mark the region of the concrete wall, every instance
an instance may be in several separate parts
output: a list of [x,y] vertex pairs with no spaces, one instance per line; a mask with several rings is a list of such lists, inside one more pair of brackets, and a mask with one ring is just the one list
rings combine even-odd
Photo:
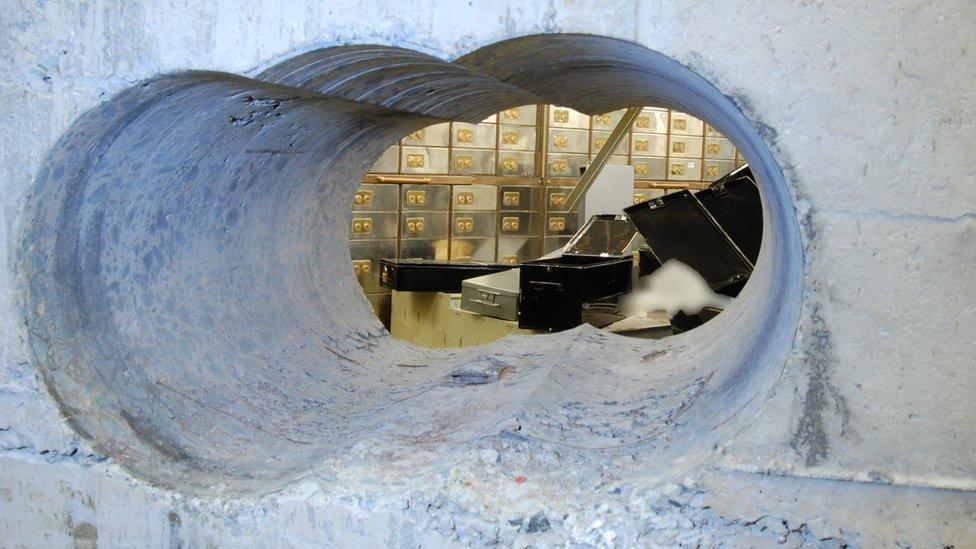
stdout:
[[[437,543],[445,540],[554,542],[563,537],[596,543],[730,539],[903,541],[963,544],[974,539],[972,493],[976,486],[976,370],[976,153],[975,7],[969,2],[820,3],[736,2],[720,6],[658,2],[476,2],[462,6],[433,2],[159,2],[138,5],[95,2],[79,5],[18,2],[0,14],[0,93],[9,109],[0,135],[4,268],[0,272],[0,494],[5,503],[0,532],[8,545],[132,542],[254,544],[261,538],[292,546],[316,542]],[[29,361],[15,295],[11,255],[26,194],[45,152],[78,115],[140,79],[180,69],[214,69],[245,74],[311,47],[351,42],[397,44],[450,59],[502,38],[538,32],[586,32],[633,40],[679,60],[734,97],[747,116],[763,128],[794,196],[805,241],[806,290],[801,332],[773,396],[748,430],[732,441],[708,474],[653,491],[638,490],[617,479],[581,481],[579,493],[557,493],[542,485],[512,481],[521,464],[495,461],[491,448],[482,448],[439,477],[419,479],[385,478],[368,465],[368,449],[334,466],[332,477],[314,479],[259,500],[192,500],[150,488],[94,453],[63,421]],[[814,502],[854,490],[869,505],[917,500],[925,512],[898,515],[908,525],[893,533],[883,526],[894,517],[831,509]],[[769,492],[796,493],[801,479],[838,484],[804,486],[797,505],[772,505]],[[709,510],[702,498],[725,498]],[[761,516],[776,517],[773,525],[753,521]]]

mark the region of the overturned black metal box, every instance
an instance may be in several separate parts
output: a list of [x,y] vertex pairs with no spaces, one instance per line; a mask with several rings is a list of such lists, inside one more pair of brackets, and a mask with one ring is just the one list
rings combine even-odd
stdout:
[[511,264],[415,259],[380,259],[380,284],[393,290],[402,291],[421,291],[457,293],[461,292],[463,280],[513,268]]
[[518,316],[520,328],[556,331],[572,328],[582,323],[583,304],[625,294],[631,290],[633,260],[630,248],[637,231],[627,218],[621,215],[598,215],[591,218],[566,246],[561,255],[526,262],[520,265],[520,285]]

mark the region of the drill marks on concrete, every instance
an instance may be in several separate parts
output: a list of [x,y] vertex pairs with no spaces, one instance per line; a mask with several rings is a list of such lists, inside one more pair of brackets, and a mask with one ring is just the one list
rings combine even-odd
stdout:
[[806,370],[807,386],[802,398],[801,413],[789,445],[804,457],[805,466],[814,466],[824,461],[828,456],[830,445],[830,436],[827,425],[826,417],[832,410],[840,419],[840,427],[839,436],[847,436],[850,432],[851,412],[846,399],[832,382],[832,370],[838,361],[829,330],[822,316],[820,303],[811,304],[808,333],[804,334],[805,352],[803,363]]
[[[536,437],[575,448],[573,464],[634,458],[629,470],[667,478],[701,462],[734,431],[775,381],[795,332],[801,284],[795,218],[780,173],[762,140],[775,138],[770,128],[761,135],[725,96],[684,66],[635,44],[591,35],[528,36],[492,45],[443,68],[457,83],[493,82],[482,93],[495,104],[471,105],[471,89],[441,85],[401,63],[390,79],[407,78],[416,85],[408,95],[395,94],[376,67],[419,55],[382,47],[319,50],[287,66],[308,71],[301,90],[216,72],[164,77],[116,97],[99,110],[105,120],[81,117],[38,180],[21,260],[28,277],[24,308],[33,341],[58,343],[54,350],[34,348],[35,363],[79,431],[142,478],[188,491],[270,489],[313,473],[325,460],[354,445],[371,445],[381,454],[429,452],[430,463],[449,460],[461,445],[496,435],[514,421]],[[381,331],[348,267],[347,203],[371,160],[411,128],[427,126],[429,109],[449,109],[459,117],[510,104],[512,86],[578,110],[604,112],[623,106],[691,98],[683,105],[749,146],[770,214],[771,246],[735,311],[668,344],[635,341],[585,328],[558,334],[506,338],[495,345],[461,350],[418,351]],[[354,98],[370,97],[397,110],[324,97],[313,88],[331,78]],[[317,72],[318,61],[343,63],[343,51],[358,60],[345,76]],[[94,159],[85,143],[94,141],[108,152]],[[114,118],[127,122],[123,129],[105,130]]]

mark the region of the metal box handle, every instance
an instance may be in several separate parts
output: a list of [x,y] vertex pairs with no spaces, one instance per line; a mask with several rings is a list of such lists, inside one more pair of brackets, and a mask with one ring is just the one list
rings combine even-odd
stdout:
[[491,302],[478,299],[472,299],[471,302],[492,307],[500,307],[500,303]]

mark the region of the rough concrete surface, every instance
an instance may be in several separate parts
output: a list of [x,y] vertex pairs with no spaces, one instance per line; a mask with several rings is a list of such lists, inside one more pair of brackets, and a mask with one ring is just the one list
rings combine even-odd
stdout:
[[[463,5],[432,2],[159,2],[13,3],[0,16],[0,93],[9,110],[0,136],[4,269],[0,271],[0,499],[4,506],[0,535],[6,545],[382,545],[633,545],[910,544],[914,546],[972,545],[976,467],[975,399],[976,241],[976,66],[973,62],[975,9],[970,2],[918,3],[729,2],[720,6],[663,2],[474,2]],[[17,287],[16,257],[28,194],[50,148],[79,116],[142,79],[189,68],[253,75],[303,51],[344,43],[398,45],[450,60],[498,40],[540,32],[584,32],[631,40],[671,57],[708,79],[751,120],[779,163],[797,210],[805,264],[800,330],[782,374],[753,423],[722,450],[717,471],[694,470],[653,487],[633,483],[624,454],[600,463],[500,429],[497,435],[456,442],[447,453],[425,445],[412,452],[390,453],[396,422],[337,454],[323,455],[314,475],[265,496],[191,496],[150,486],[98,452],[66,424],[31,359]],[[869,505],[895,509],[890,513],[863,513]],[[831,499],[864,502],[860,505],[834,505]],[[540,343],[541,353],[559,353]]]
[[[80,117],[52,150],[31,191],[16,259],[31,357],[65,417],[98,451],[150,482],[186,492],[215,495],[230,491],[267,491],[313,474],[320,461],[366,440],[384,437],[394,455],[432,446],[442,455],[469,441],[506,432],[562,449],[568,466],[626,457],[635,484],[667,480],[699,465],[754,414],[775,381],[794,338],[801,297],[801,257],[796,223],[786,187],[763,140],[729,99],[685,67],[637,45],[609,38],[565,33],[527,36],[486,46],[452,63],[406,50],[377,45],[324,48],[286,61],[259,75],[275,83],[214,72],[184,72],[140,82]],[[436,120],[431,114],[477,120],[531,97],[600,113],[631,104],[665,104],[702,114],[740,145],[763,192],[766,252],[734,306],[707,327],[662,342],[623,338],[584,328],[543,337],[512,337],[477,349],[417,350],[382,331],[347,269],[349,201],[368,164],[398,136]],[[491,384],[458,383],[459,372],[475,372]],[[559,79],[572,71],[585,85]],[[615,82],[595,91],[597,81]],[[524,50],[534,54],[526,67]]]

